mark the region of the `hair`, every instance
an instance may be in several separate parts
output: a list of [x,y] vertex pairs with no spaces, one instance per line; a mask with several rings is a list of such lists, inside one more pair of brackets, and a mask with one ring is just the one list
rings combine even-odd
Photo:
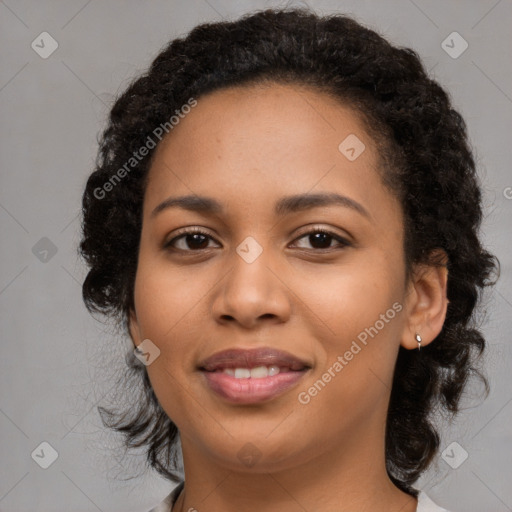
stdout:
[[[307,9],[299,8],[257,10],[235,21],[199,24],[187,36],[171,40],[153,61],[147,72],[133,80],[111,108],[108,124],[100,137],[95,169],[88,179],[83,196],[82,238],[79,249],[89,268],[83,286],[83,298],[88,310],[110,316],[128,332],[128,317],[134,309],[134,286],[142,221],[142,207],[147,175],[154,149],[114,182],[113,178],[147,141],[149,136],[189,100],[228,87],[278,83],[305,86],[331,95],[344,105],[355,108],[380,150],[382,180],[400,201],[404,215],[404,258],[407,277],[416,263],[448,266],[448,309],[443,327],[436,339],[419,351],[400,347],[394,373],[385,436],[385,453],[388,476],[398,488],[414,496],[418,495],[412,485],[429,466],[441,442],[432,417],[437,409],[453,417],[459,410],[462,393],[472,375],[479,377],[489,392],[488,382],[476,364],[487,344],[474,317],[485,287],[494,284],[490,277],[499,272],[499,260],[484,249],[478,237],[482,216],[480,187],[464,121],[441,86],[428,76],[417,54],[412,49],[393,46],[381,36],[345,15],[320,16]],[[176,468],[176,447],[179,442],[179,430],[159,405],[145,369],[133,355],[127,358],[127,372],[142,396],[133,396],[133,402],[125,412],[98,408],[105,425],[123,434],[125,447],[144,447],[148,465],[173,482],[180,480]],[[449,261],[440,261],[438,248],[443,250]]]

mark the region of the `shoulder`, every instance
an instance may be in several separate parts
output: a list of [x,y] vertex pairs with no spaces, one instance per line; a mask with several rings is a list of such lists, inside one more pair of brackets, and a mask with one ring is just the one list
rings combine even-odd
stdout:
[[451,512],[446,509],[441,507],[440,507],[431,500],[424,491],[420,491],[418,495],[418,501],[417,512]]
[[172,512],[172,508],[184,486],[184,482],[180,482],[173,490],[164,500],[154,507],[147,512]]

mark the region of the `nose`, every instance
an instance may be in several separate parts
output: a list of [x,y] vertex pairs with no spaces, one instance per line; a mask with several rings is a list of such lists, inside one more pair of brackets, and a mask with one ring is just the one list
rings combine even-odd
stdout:
[[233,267],[221,281],[213,299],[212,312],[216,321],[222,324],[236,323],[247,329],[253,329],[260,324],[269,322],[278,324],[286,322],[289,318],[291,309],[290,296],[291,292],[278,272],[269,263],[264,252],[250,264],[236,254]]

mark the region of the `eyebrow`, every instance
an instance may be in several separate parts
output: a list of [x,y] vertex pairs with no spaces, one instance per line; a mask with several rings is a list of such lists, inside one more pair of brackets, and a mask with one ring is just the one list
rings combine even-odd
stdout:
[[[277,216],[283,216],[287,214],[312,209],[318,207],[323,207],[336,205],[349,208],[370,219],[371,217],[369,213],[361,204],[350,198],[336,193],[305,193],[281,198],[275,203],[274,212]],[[206,214],[213,214],[218,215],[224,212],[222,204],[211,197],[192,195],[185,195],[187,196],[173,197],[168,198],[158,205],[151,213],[151,217],[154,217],[161,212],[170,208],[176,207],[195,212]]]

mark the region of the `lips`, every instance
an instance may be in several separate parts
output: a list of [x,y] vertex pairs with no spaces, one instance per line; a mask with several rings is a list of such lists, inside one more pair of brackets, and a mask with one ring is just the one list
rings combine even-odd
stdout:
[[210,390],[223,399],[233,404],[254,404],[269,401],[298,385],[311,368],[309,363],[294,356],[290,353],[270,348],[259,348],[250,350],[232,349],[219,352],[201,362],[198,367],[203,376],[204,382]]
[[198,369],[208,372],[222,371],[225,369],[245,368],[250,369],[263,366],[275,366],[288,369],[292,371],[298,371],[311,368],[311,365],[287,352],[270,348],[259,348],[250,350],[234,349],[230,349],[219,352],[211,356],[204,360],[198,365]]

